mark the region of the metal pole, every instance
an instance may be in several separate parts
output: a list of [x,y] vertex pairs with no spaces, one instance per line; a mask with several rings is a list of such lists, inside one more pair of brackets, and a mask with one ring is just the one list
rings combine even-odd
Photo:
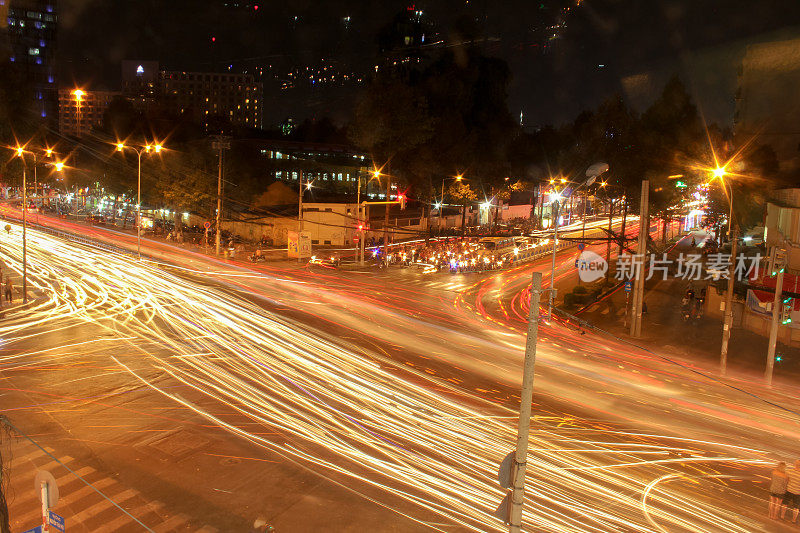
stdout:
[[729,183],[729,192],[730,190],[729,199],[729,205],[730,203],[729,211],[728,228],[728,232],[729,238],[731,235],[732,222],[733,206],[733,200],[732,185],[733,184]]
[[23,299],[23,303],[27,303],[27,243],[26,239],[27,217],[27,198],[26,189],[27,185],[26,178],[26,172],[27,166],[25,163],[23,154],[23,232],[22,236],[23,242],[23,277],[22,281]]
[[636,275],[632,305],[630,335],[636,337],[641,336],[641,327],[644,287],[645,282],[644,277],[644,258],[647,248],[647,242],[649,234],[649,181],[643,179],[640,203],[639,237],[636,257],[634,257],[635,271]]
[[540,272],[534,271],[532,275],[532,281],[530,295],[530,305],[525,356],[524,362],[519,423],[513,474],[513,486],[509,526],[509,533],[521,533],[522,516],[524,500],[524,490],[526,470],[534,384],[534,376],[538,335],[538,323],[542,276]]
[[386,265],[388,268],[388,232],[389,218],[390,206],[389,202],[390,198],[390,185],[391,181],[390,177],[387,172],[386,197],[385,215],[384,224],[384,256],[383,258]]
[[48,484],[46,481],[42,481],[41,484],[42,524],[42,531],[45,532],[50,531],[49,522],[49,497]]
[[[37,154],[33,153],[34,165],[34,201],[35,203],[35,198],[39,195],[37,194],[38,188],[37,165],[37,160],[36,155]],[[38,209],[37,211],[37,223],[38,221]]]
[[[608,232],[608,236],[606,255],[606,264],[610,264],[610,254],[612,237],[613,225],[613,216],[614,202],[613,198],[610,198],[609,215]],[[608,269],[606,273],[606,280],[610,279],[610,269]]]
[[784,268],[781,264],[777,276],[772,313],[772,320],[770,330],[768,350],[765,377],[767,385],[771,388],[773,374],[775,355],[778,327],[781,313],[782,303],[782,290],[784,275]]
[[732,326],[732,310],[734,283],[735,260],[737,249],[737,238],[738,228],[734,227],[731,236],[732,240],[731,257],[725,305],[722,343],[721,347],[720,370],[722,375],[725,375],[727,370],[727,358],[730,335],[730,331]]
[[[137,254],[139,259],[141,260],[141,252],[140,248],[141,242],[141,160],[143,149],[139,149],[137,152],[138,162],[137,169],[137,217],[136,215],[137,223]],[[76,201],[77,203],[77,196]],[[77,207],[76,212],[77,214]]]
[[439,208],[439,233],[441,237],[441,235],[443,217],[444,199],[445,179],[443,179],[442,182],[442,191],[441,200]]
[[215,241],[215,255],[220,256],[221,238],[221,225],[222,203],[222,186],[223,164],[223,149],[221,141],[218,144],[219,151],[218,158],[218,176],[217,199],[217,207],[215,223],[216,230]]
[[359,243],[359,263],[362,267],[365,263],[364,253],[365,251],[365,227],[366,223],[365,216],[365,207],[360,204],[358,205],[360,225],[361,225]]
[[548,320],[552,320],[552,312],[554,303],[554,299],[556,294],[555,281],[556,255],[556,249],[558,230],[559,214],[558,216],[559,203],[556,199],[551,206],[551,218],[554,222],[554,230],[552,256],[551,275],[549,297]]

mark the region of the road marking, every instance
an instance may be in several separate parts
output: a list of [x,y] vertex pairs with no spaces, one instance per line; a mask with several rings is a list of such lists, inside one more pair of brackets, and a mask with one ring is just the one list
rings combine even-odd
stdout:
[[187,515],[183,514],[177,514],[158,525],[152,528],[155,533],[167,533],[178,527],[178,526],[186,524],[190,519]]

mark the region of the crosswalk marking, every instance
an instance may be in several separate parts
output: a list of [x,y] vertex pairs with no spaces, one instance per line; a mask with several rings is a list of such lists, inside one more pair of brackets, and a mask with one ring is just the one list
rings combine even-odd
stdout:
[[[88,519],[99,514],[115,505],[107,499],[103,498],[102,500],[86,508],[70,517],[71,521],[82,523]],[[132,489],[127,489],[113,497],[114,501],[119,504],[139,494],[138,492]]]
[[[22,456],[12,456],[10,464],[10,468],[18,467],[20,464],[38,457],[46,455],[44,451],[39,448],[35,448],[34,450]],[[45,448],[48,452],[52,453],[54,451],[51,449]]]
[[[120,528],[133,522],[133,521],[128,515],[121,514],[119,517],[103,525],[104,531],[113,532]],[[140,519],[147,514],[152,508],[149,502],[143,501],[143,503],[132,508],[126,508],[126,511],[132,515]]]
[[155,533],[166,533],[170,532],[179,526],[184,525],[191,519],[187,515],[183,514],[178,514],[173,516],[164,522],[152,528]]
[[[23,499],[18,501],[12,502],[14,508],[20,507],[32,510],[15,518],[12,513],[13,523],[29,523],[35,521],[37,517],[41,515],[41,509],[38,496],[34,492],[31,482],[31,487],[27,492],[27,496]],[[90,467],[86,467],[75,472],[82,477],[89,474],[95,470]],[[59,506],[64,502],[74,498],[74,492],[68,495],[72,497],[68,499],[67,495],[60,495]],[[83,487],[91,491],[91,487]],[[62,476],[56,480],[61,479],[67,476]]]
[[[21,531],[41,523],[41,507],[32,485],[33,472],[37,470],[52,471],[61,490],[59,502],[53,510],[65,517],[73,531],[89,531],[101,529],[105,531],[139,531],[143,527],[135,520],[140,520],[148,526],[155,523],[153,530],[159,533],[173,532],[178,530],[202,533],[220,533],[213,526],[191,527],[192,518],[185,514],[171,514],[162,502],[146,499],[138,490],[127,488],[115,478],[104,475],[90,466],[82,466],[71,455],[56,456],[52,448],[45,448],[47,453],[41,449],[22,446],[18,450],[28,452],[12,458],[11,466],[16,470],[11,478],[11,494],[20,496],[9,502],[12,531]],[[94,522],[101,521],[106,517],[95,519],[103,513],[108,515],[108,521],[99,526]],[[85,479],[91,486],[87,485],[76,476]],[[117,508],[115,504],[126,510],[127,514]],[[65,470],[65,465],[74,471]],[[98,491],[111,499],[104,498]],[[56,457],[56,461],[48,453]]]

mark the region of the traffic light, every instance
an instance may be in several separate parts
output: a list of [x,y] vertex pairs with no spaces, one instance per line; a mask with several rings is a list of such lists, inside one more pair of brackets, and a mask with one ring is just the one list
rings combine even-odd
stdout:
[[789,297],[784,299],[782,305],[780,314],[781,324],[785,325],[792,322],[791,315],[794,306],[793,303],[793,298]]
[[403,194],[399,194],[398,197],[397,197],[400,204],[401,211],[402,210],[404,210],[406,206],[406,196]]

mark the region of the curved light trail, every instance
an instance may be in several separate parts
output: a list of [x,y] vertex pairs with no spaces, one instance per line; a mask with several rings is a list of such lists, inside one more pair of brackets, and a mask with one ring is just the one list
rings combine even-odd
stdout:
[[[0,335],[8,346],[47,328],[66,328],[89,323],[106,328],[141,354],[136,358],[107,358],[132,378],[204,416],[211,423],[326,476],[332,476],[390,509],[398,499],[414,504],[421,512],[402,512],[435,530],[503,531],[506,527],[491,514],[504,495],[496,480],[497,465],[513,447],[516,436],[515,413],[441,379],[412,374],[379,353],[369,353],[303,323],[268,311],[233,291],[203,283],[160,266],[86,246],[80,246],[28,230],[30,286],[37,296],[30,308],[0,322]],[[605,423],[542,416],[532,437],[525,528],[538,531],[607,532],[654,531],[654,523],[671,531],[746,532],[760,529],[760,522],[740,515],[736,502],[710,501],[689,489],[678,492],[648,491],[646,513],[641,499],[655,480],[688,472],[714,475],[765,462],[761,451],[722,443],[713,443],[720,453],[709,453],[707,443],[683,438],[615,431]],[[0,368],[52,364],[52,356],[43,349],[1,356]],[[19,227],[15,225],[0,245],[0,260],[19,272],[20,248]],[[190,402],[165,385],[164,375],[200,393],[208,402]],[[84,360],[84,347],[76,345],[69,359],[77,364]]]

